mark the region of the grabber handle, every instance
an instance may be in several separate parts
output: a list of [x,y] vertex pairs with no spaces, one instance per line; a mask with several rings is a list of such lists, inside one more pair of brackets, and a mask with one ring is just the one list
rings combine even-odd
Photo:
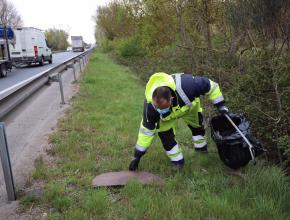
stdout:
[[255,158],[253,154],[253,147],[252,145],[242,132],[240,130],[232,120],[227,113],[225,114],[224,114],[228,120],[233,126],[236,130],[242,137],[248,145],[249,146],[249,150],[251,155],[252,160],[255,164]]

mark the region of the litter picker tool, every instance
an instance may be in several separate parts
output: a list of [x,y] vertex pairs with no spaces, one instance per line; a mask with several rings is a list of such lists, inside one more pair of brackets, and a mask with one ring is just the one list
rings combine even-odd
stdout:
[[248,145],[249,146],[249,150],[251,155],[252,160],[254,164],[256,163],[255,158],[253,152],[254,147],[253,146],[250,142],[240,130],[233,121],[228,114],[224,114],[225,116],[228,120],[233,126],[236,130],[242,137]]

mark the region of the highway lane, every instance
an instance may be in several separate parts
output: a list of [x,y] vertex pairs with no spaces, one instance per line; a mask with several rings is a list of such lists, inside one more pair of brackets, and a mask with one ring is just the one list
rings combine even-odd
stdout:
[[66,60],[80,54],[80,52],[60,52],[62,53],[53,54],[53,62],[52,64],[48,64],[48,62],[45,62],[43,66],[39,66],[36,64],[34,65],[17,68],[13,68],[11,72],[8,72],[8,76],[4,78],[0,78],[0,92],[3,90],[8,88],[32,76],[48,69],[62,63]]

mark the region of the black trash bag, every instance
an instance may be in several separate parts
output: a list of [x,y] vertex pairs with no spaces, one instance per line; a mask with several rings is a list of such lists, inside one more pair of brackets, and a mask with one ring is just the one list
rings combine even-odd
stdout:
[[[249,161],[252,160],[248,144],[244,140],[242,137],[224,115],[220,115],[212,118],[210,122],[211,131],[211,135],[213,140],[217,146],[220,159],[224,162],[225,165],[233,169],[238,169],[248,164]],[[253,149],[252,149],[254,157],[255,157],[261,154],[265,151],[260,143],[251,136],[250,126],[248,122],[243,115],[241,115],[230,113],[232,114],[228,114],[233,121],[253,146]]]

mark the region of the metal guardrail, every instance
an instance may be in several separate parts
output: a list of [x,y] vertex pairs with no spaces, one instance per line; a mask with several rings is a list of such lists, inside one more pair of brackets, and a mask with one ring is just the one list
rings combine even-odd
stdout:
[[8,199],[9,201],[13,201],[16,200],[16,193],[15,188],[13,175],[10,158],[7,140],[5,128],[5,124],[1,122],[0,123],[0,155],[2,167],[3,168],[4,180],[5,182]]
[[[93,47],[91,50],[86,51],[63,62],[63,63],[37,74],[11,87],[0,92],[0,118],[4,117],[8,113],[14,108],[35,92],[50,80],[59,82],[62,104],[64,104],[64,96],[63,91],[62,78],[61,73],[65,70],[69,68],[73,68],[74,80],[76,82],[76,76],[75,63],[79,61],[80,73],[82,70],[82,66],[84,67],[88,60],[88,56],[92,51]],[[16,200],[16,194],[14,181],[11,164],[8,146],[5,128],[5,124],[0,121],[0,156],[4,177],[8,199],[10,201]]]
[[[69,68],[73,68],[74,72],[74,78],[76,81],[75,74],[75,70],[74,63],[79,62],[80,67],[80,71],[82,71],[82,67],[88,59],[88,55],[90,55],[93,49],[92,48],[84,52],[66,60],[63,63],[56,66],[48,69],[37,74],[10,87],[4,90],[0,91],[0,119],[6,115],[27,98],[44,85],[49,82],[50,79],[57,76],[57,77],[61,84],[61,77],[60,73]],[[62,103],[64,103],[63,96],[62,98]]]

